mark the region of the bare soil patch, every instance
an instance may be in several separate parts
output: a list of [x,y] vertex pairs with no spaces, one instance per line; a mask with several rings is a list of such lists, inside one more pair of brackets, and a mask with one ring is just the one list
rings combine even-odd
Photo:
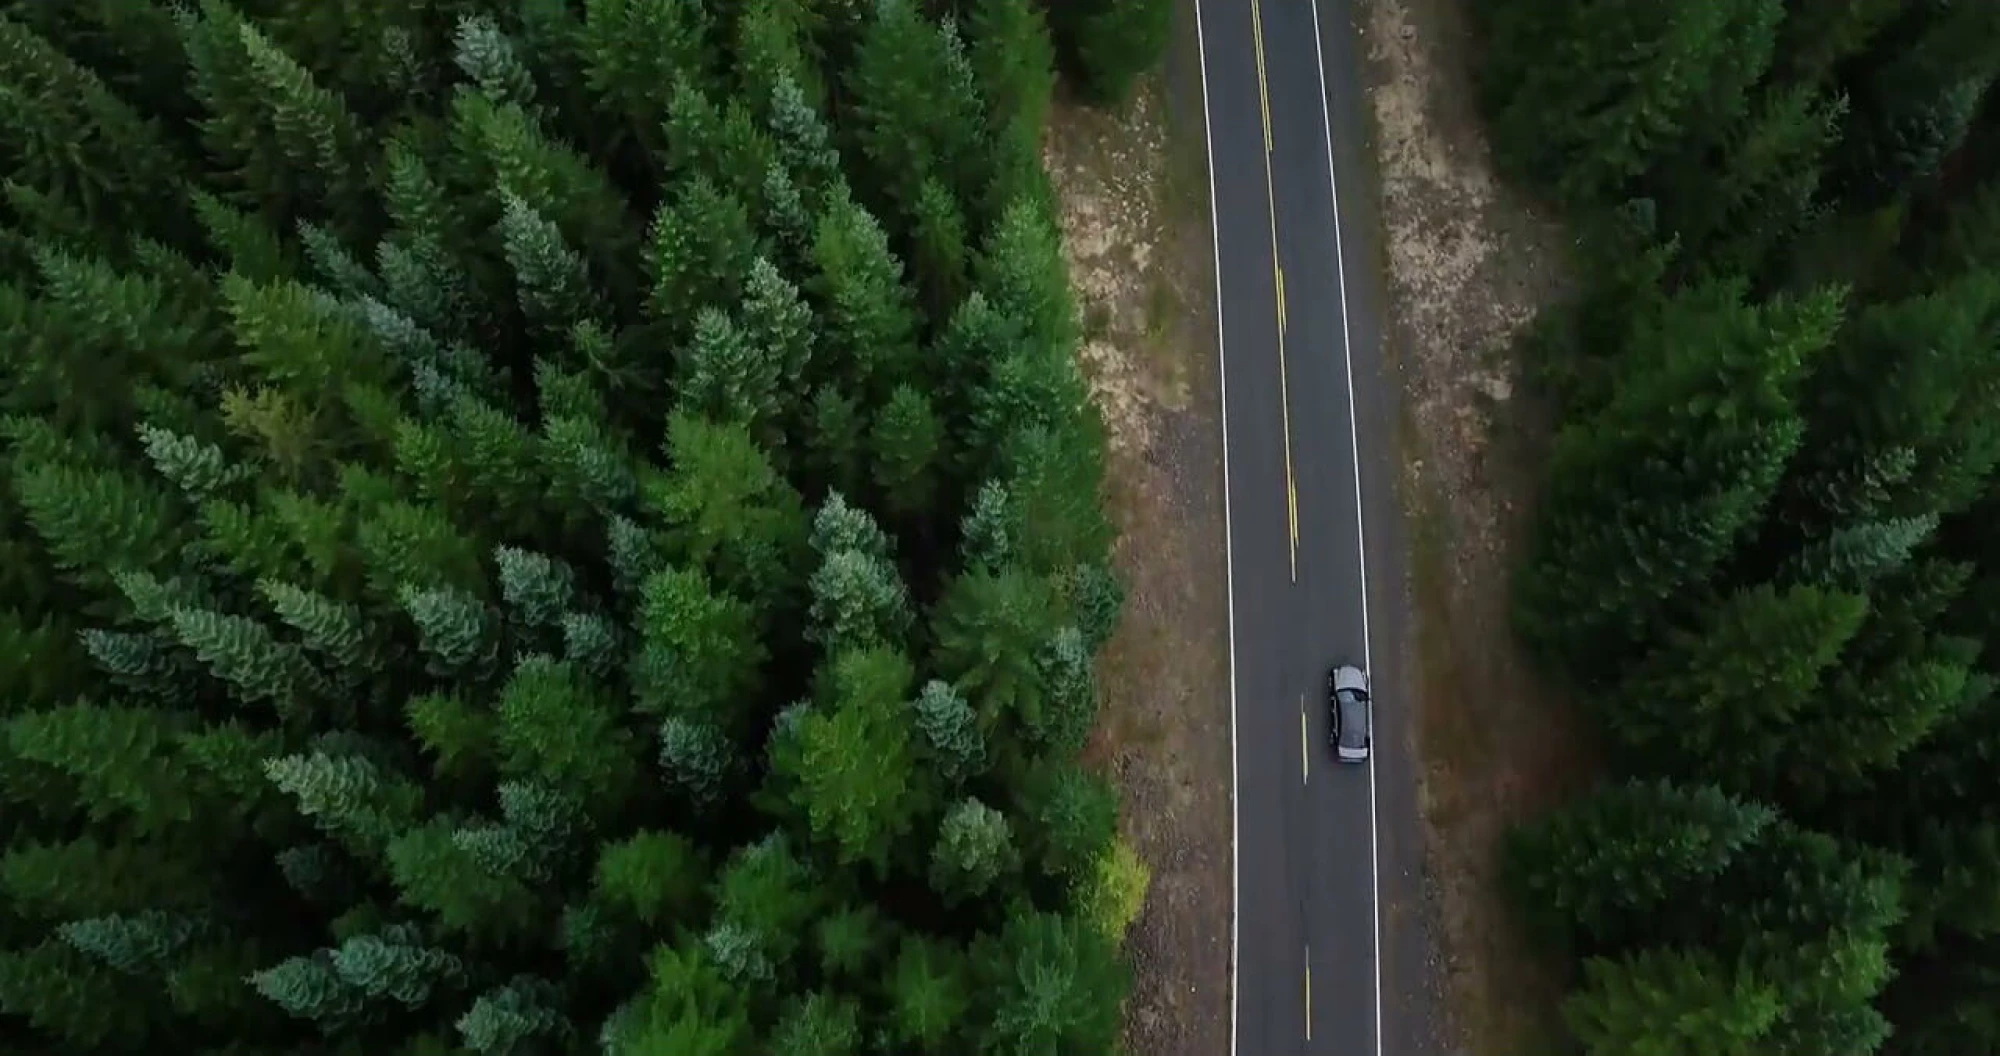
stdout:
[[1535,314],[1565,293],[1564,232],[1495,180],[1474,99],[1467,0],[1367,0],[1364,31],[1379,157],[1391,314],[1387,339],[1405,380],[1404,444],[1418,671],[1420,790],[1430,870],[1440,890],[1457,1051],[1493,1056],[1553,1051],[1562,978],[1526,950],[1494,882],[1496,843],[1509,825],[1549,808],[1595,772],[1584,723],[1532,673],[1508,625],[1509,579],[1534,497],[1548,425],[1518,381],[1513,341]]
[[1163,80],[1149,85],[1121,114],[1058,104],[1045,157],[1061,199],[1067,251],[1086,334],[1080,355],[1109,429],[1108,498],[1120,532],[1115,556],[1128,590],[1123,624],[1099,662],[1103,704],[1092,753],[1114,775],[1123,795],[1123,830],[1153,872],[1149,896],[1126,944],[1136,966],[1135,990],[1127,1007],[1126,1050],[1146,1056],[1211,1056],[1228,1050],[1231,790],[1224,540],[1209,238],[1205,207],[1205,161],[1184,156],[1180,131],[1170,131],[1168,91]]

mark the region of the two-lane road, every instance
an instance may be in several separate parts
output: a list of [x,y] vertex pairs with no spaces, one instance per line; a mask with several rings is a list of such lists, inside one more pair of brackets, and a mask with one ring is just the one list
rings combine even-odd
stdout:
[[[1379,452],[1364,449],[1370,403],[1383,391],[1374,257],[1355,252],[1353,203],[1340,200],[1343,170],[1360,162],[1357,71],[1345,0],[1226,0],[1197,0],[1215,232],[1228,537],[1237,871],[1232,995],[1233,1051],[1249,1056],[1314,1053],[1373,1056],[1384,1052],[1379,774],[1406,767],[1400,716],[1370,648],[1368,525],[1394,509]],[[1328,748],[1327,671],[1341,661],[1361,665],[1375,675],[1378,700],[1374,761],[1364,766],[1337,764]]]

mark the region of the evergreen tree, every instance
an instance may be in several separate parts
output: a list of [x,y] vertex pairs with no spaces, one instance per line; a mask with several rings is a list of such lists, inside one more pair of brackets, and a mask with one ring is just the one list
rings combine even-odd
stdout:
[[682,554],[705,567],[718,584],[744,597],[768,602],[788,587],[787,578],[799,568],[808,524],[801,497],[777,471],[768,456],[740,426],[726,426],[678,412],[668,420],[667,454],[674,470],[648,495],[647,503],[665,517]]
[[1086,0],[1077,4],[1051,8],[1065,59],[1079,74],[1082,84],[1091,97],[1103,102],[1121,102],[1131,95],[1138,77],[1158,64],[1170,39],[1174,6],[1163,0]]
[[1862,624],[1868,605],[1863,597],[1803,585],[1780,590],[1766,585],[1741,592],[1720,603],[1698,629],[1669,635],[1602,703],[1606,724],[1618,741],[1646,764],[1686,777],[1705,777],[1738,794],[1754,794],[1771,788],[1771,766],[1778,761],[1773,742],[1784,740],[1800,711],[1810,709],[1823,679]]
[[531,1049],[538,1042],[560,1041],[571,1032],[571,1025],[561,1010],[561,998],[556,988],[545,980],[529,976],[519,976],[480,995],[456,1025],[467,1047],[485,1056],[506,1056]]
[[1530,562],[1517,588],[1519,625],[1543,652],[1590,659],[1568,661],[1573,670],[1602,671],[1657,628],[1679,591],[1701,584],[1731,552],[1766,502],[1801,438],[1802,425],[1790,394],[1797,376],[1829,339],[1838,317],[1839,297],[1822,294],[1803,301],[1748,308],[1726,283],[1684,294],[1623,354],[1630,365],[1616,397],[1599,412],[1562,430],[1551,458],[1551,483]]
[[818,225],[812,251],[829,331],[823,351],[831,353],[830,375],[858,397],[913,374],[917,353],[915,304],[905,283],[902,265],[891,252],[885,232],[870,211],[845,197],[831,202]]
[[1033,911],[1012,915],[1001,933],[983,940],[974,953],[975,975],[987,995],[991,1014],[980,1029],[986,1051],[1106,1051],[1114,1045],[1119,1028],[1118,1002],[1104,1000],[1105,994],[1122,995],[1129,986],[1126,971],[1111,945],[1076,918]]
[[973,982],[967,953],[946,940],[912,934],[904,937],[888,980],[890,1008],[886,1031],[895,1042],[927,1054],[944,1054],[968,1035],[966,1027],[973,1000]]
[[703,78],[708,72],[709,27],[703,4],[660,3],[655,0],[588,0],[577,44],[589,85],[613,111],[624,115],[644,144],[653,145],[666,116],[661,88],[683,77]]
[[961,193],[980,186],[984,171],[977,136],[982,123],[976,85],[954,28],[932,22],[909,0],[874,0],[872,14],[854,54],[849,84],[860,150],[870,163],[868,185],[881,187],[887,204],[906,216],[915,211],[925,178],[936,178]]
[[1769,65],[1784,6],[1779,0],[1735,0],[1696,7],[1662,6],[1640,2],[1588,3],[1509,0],[1486,12],[1490,49],[1481,84],[1493,122],[1496,152],[1508,166],[1578,202],[1614,200],[1622,185],[1644,171],[1697,122],[1726,123],[1744,111],[1747,92]]
[[608,905],[615,906],[650,928],[685,918],[700,902],[706,880],[706,866],[698,849],[685,838],[670,832],[642,831],[621,842],[605,845],[596,865],[593,896]]
[[954,903],[977,898],[988,892],[996,881],[1016,864],[1010,825],[1003,815],[973,797],[954,804],[945,814],[931,858],[930,879],[932,888]]
[[905,384],[896,387],[876,419],[871,432],[875,481],[888,508],[904,518],[915,518],[934,507],[939,487],[939,468],[946,460],[944,428],[929,399],[915,387]]
[[1745,1056],[1766,1051],[1766,1039],[1782,1009],[1781,999],[1774,989],[1705,953],[1663,949],[1646,951],[1621,960],[1594,959],[1586,963],[1586,985],[1565,1001],[1565,1019],[1591,1054],[1619,1054],[1653,1051],[1695,1051],[1723,1056]]
[[1676,786],[1666,783],[1631,782],[1610,786],[1541,822],[1510,834],[1505,853],[1506,881],[1543,936],[1608,950],[1629,944],[1649,926],[1648,917],[1693,884],[1721,876],[1737,853],[1757,839],[1774,816],[1769,808],[1733,799],[1713,788]]
[[825,704],[811,709],[800,721],[798,772],[783,775],[799,783],[806,816],[813,836],[829,845],[843,866],[865,863],[878,871],[886,868],[893,845],[911,829],[917,804],[908,705],[914,675],[908,661],[895,651],[879,647],[836,655],[825,672]]

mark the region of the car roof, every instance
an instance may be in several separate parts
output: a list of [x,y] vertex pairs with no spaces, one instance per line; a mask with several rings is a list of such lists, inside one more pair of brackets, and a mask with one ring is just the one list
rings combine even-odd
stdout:
[[1339,699],[1339,706],[1342,712],[1340,716],[1340,740],[1343,746],[1358,747],[1365,743],[1368,737],[1368,712],[1365,704],[1351,696],[1342,695]]

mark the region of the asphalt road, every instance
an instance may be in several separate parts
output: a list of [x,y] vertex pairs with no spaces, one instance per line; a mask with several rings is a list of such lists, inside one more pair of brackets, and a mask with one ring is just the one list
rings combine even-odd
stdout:
[[[1382,356],[1380,279],[1362,108],[1362,75],[1348,0],[1197,0],[1214,211],[1228,526],[1237,871],[1232,1051],[1249,1056],[1320,1053],[1362,1056],[1419,1051],[1422,1032],[1397,1020],[1420,1017],[1418,988],[1384,965],[1422,960],[1387,917],[1416,902],[1416,829],[1407,713],[1397,709],[1404,673],[1379,616],[1402,595],[1389,558],[1400,532],[1393,483],[1394,391]],[[1328,746],[1327,671],[1343,661],[1371,670],[1376,700],[1374,761],[1364,766],[1338,764]]]

